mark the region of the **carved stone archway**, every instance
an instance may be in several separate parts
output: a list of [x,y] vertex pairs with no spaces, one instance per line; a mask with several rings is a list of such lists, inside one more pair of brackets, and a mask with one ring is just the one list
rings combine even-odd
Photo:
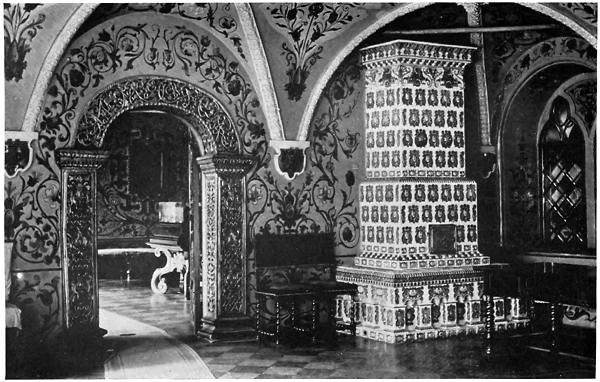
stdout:
[[125,79],[114,83],[98,92],[88,104],[77,125],[76,146],[89,147],[101,147],[106,132],[111,123],[120,115],[127,111],[143,108],[167,108],[174,111],[189,122],[192,126],[191,131],[195,138],[203,155],[210,155],[217,152],[240,153],[239,140],[233,123],[222,105],[202,89],[184,81],[166,77],[150,76],[142,76]]
[[[130,110],[147,108],[162,109],[177,115],[185,120],[201,154],[197,159],[203,188],[202,231],[202,252],[195,250],[191,255],[193,264],[203,264],[203,317],[195,325],[196,333],[215,339],[252,332],[246,312],[245,264],[246,260],[245,221],[245,175],[255,163],[255,159],[241,154],[240,141],[234,124],[222,105],[202,89],[187,82],[165,77],[139,76],[118,81],[99,91],[86,106],[79,118],[71,149],[61,150],[58,157],[63,183],[62,191],[63,209],[62,227],[64,268],[66,297],[65,310],[67,329],[98,331],[97,245],[96,221],[97,215],[95,178],[97,170],[106,158],[106,153],[98,150],[102,145],[107,129],[118,116]],[[90,228],[82,234],[74,225]],[[73,208],[82,205],[86,208]]]

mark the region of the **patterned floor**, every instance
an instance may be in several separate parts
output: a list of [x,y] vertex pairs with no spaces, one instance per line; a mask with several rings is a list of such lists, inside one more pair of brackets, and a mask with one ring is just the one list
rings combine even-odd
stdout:
[[340,336],[338,341],[314,346],[301,342],[279,345],[251,342],[244,343],[210,344],[196,339],[192,334],[192,326],[189,320],[189,303],[175,290],[170,290],[164,295],[153,295],[148,286],[134,283],[124,287],[120,282],[101,281],[100,307],[160,328],[189,345],[199,354],[216,378],[441,378],[593,378],[595,373],[594,365],[563,357],[558,357],[525,348],[523,338],[502,339],[497,342],[497,354],[491,361],[484,357],[482,340],[478,337],[456,338],[399,345],[392,345],[354,337]]

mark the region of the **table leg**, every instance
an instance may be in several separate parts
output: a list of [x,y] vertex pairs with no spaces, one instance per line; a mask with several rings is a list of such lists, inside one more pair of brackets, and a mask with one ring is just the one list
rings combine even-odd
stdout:
[[280,327],[281,321],[280,323],[281,318],[280,309],[280,304],[279,297],[275,297],[275,301],[276,305],[275,309],[276,311],[276,332],[275,334],[276,344],[279,344],[280,338]]
[[131,263],[130,259],[129,254],[125,254],[126,268],[126,281],[128,286],[131,280]]
[[327,321],[329,325],[333,325],[333,332],[334,338],[335,338],[337,330],[336,307],[336,299],[337,295],[335,294],[327,294],[323,296],[328,298],[324,299],[328,305],[327,314]]
[[260,341],[260,313],[261,301],[261,297],[260,295],[256,295],[257,304],[256,307],[255,312],[256,332],[256,337],[257,341]]
[[311,325],[312,335],[312,342],[316,344],[316,334],[318,326],[318,299],[316,295],[312,295],[312,307],[311,311],[312,315],[312,321]]
[[185,264],[185,270],[183,282],[184,288],[184,298],[189,299],[190,295],[190,289],[188,285],[189,279],[190,270],[189,265],[190,264],[189,259],[187,259]]
[[291,297],[290,315],[291,327],[294,328],[295,328],[296,322],[296,301],[295,297]]
[[351,297],[350,306],[350,316],[351,334],[356,337],[356,326],[355,309],[355,305],[357,302],[356,295],[352,293]]
[[561,308],[559,304],[555,302],[550,302],[550,316],[551,320],[550,337],[550,347],[552,352],[558,352],[559,338],[558,339],[559,329],[562,318],[562,313]]
[[175,266],[173,261],[173,257],[170,251],[157,248],[155,251],[155,256],[158,257],[164,255],[166,259],[165,265],[161,268],[156,269],[153,273],[151,281],[151,288],[153,292],[158,294],[162,294],[166,293],[168,287],[164,279],[162,276],[175,270]]
[[532,334],[535,330],[534,324],[535,316],[535,300],[531,297],[530,296],[527,300],[528,317],[529,321],[530,328],[529,329]]
[[494,305],[493,296],[489,295],[485,295],[484,298],[486,298],[485,309],[485,319],[484,323],[485,333],[485,356],[492,356],[492,350],[493,335],[495,330]]

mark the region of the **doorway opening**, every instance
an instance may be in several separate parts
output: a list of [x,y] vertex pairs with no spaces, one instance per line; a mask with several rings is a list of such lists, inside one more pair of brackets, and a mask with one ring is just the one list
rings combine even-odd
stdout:
[[186,122],[178,116],[161,109],[136,109],[124,113],[113,121],[107,131],[102,148],[110,153],[108,161],[98,172],[97,183],[98,285],[99,289],[100,327],[121,335],[132,335],[136,333],[120,333],[127,329],[121,326],[124,317],[161,329],[176,337],[193,335],[193,288],[191,274],[193,265],[192,245],[198,245],[199,233],[194,234],[194,228],[198,229],[200,224],[200,177],[195,159],[199,154]]

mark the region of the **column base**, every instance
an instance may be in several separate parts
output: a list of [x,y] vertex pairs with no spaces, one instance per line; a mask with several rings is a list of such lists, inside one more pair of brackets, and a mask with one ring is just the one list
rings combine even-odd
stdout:
[[201,329],[196,332],[197,337],[205,339],[211,342],[222,341],[245,341],[256,340],[256,334],[252,319],[248,317],[227,317],[214,320],[203,318],[202,321],[203,324]]
[[[377,341],[395,344],[400,343],[406,343],[434,339],[440,339],[464,335],[482,335],[484,332],[484,325],[480,323],[478,324],[469,324],[462,326],[458,326],[422,329],[420,328],[410,331],[406,330],[397,330],[395,331],[369,325],[358,325],[356,329],[356,336],[365,338]],[[525,319],[521,319],[508,322],[495,322],[495,331],[501,333],[509,331],[522,330],[529,326],[529,321]]]
[[[356,284],[358,292],[356,303],[347,299],[337,301],[337,318],[348,322],[350,310],[348,305],[353,304],[354,319],[359,323],[356,329],[357,336],[390,343],[399,343],[471,334],[483,333],[484,321],[482,294],[483,290],[483,272],[475,267],[429,269],[415,270],[388,270],[352,266],[348,267],[338,267],[336,277],[338,281]],[[523,328],[528,324],[525,307],[518,298],[506,298],[494,297],[495,305],[494,316],[496,331],[502,331]]]

